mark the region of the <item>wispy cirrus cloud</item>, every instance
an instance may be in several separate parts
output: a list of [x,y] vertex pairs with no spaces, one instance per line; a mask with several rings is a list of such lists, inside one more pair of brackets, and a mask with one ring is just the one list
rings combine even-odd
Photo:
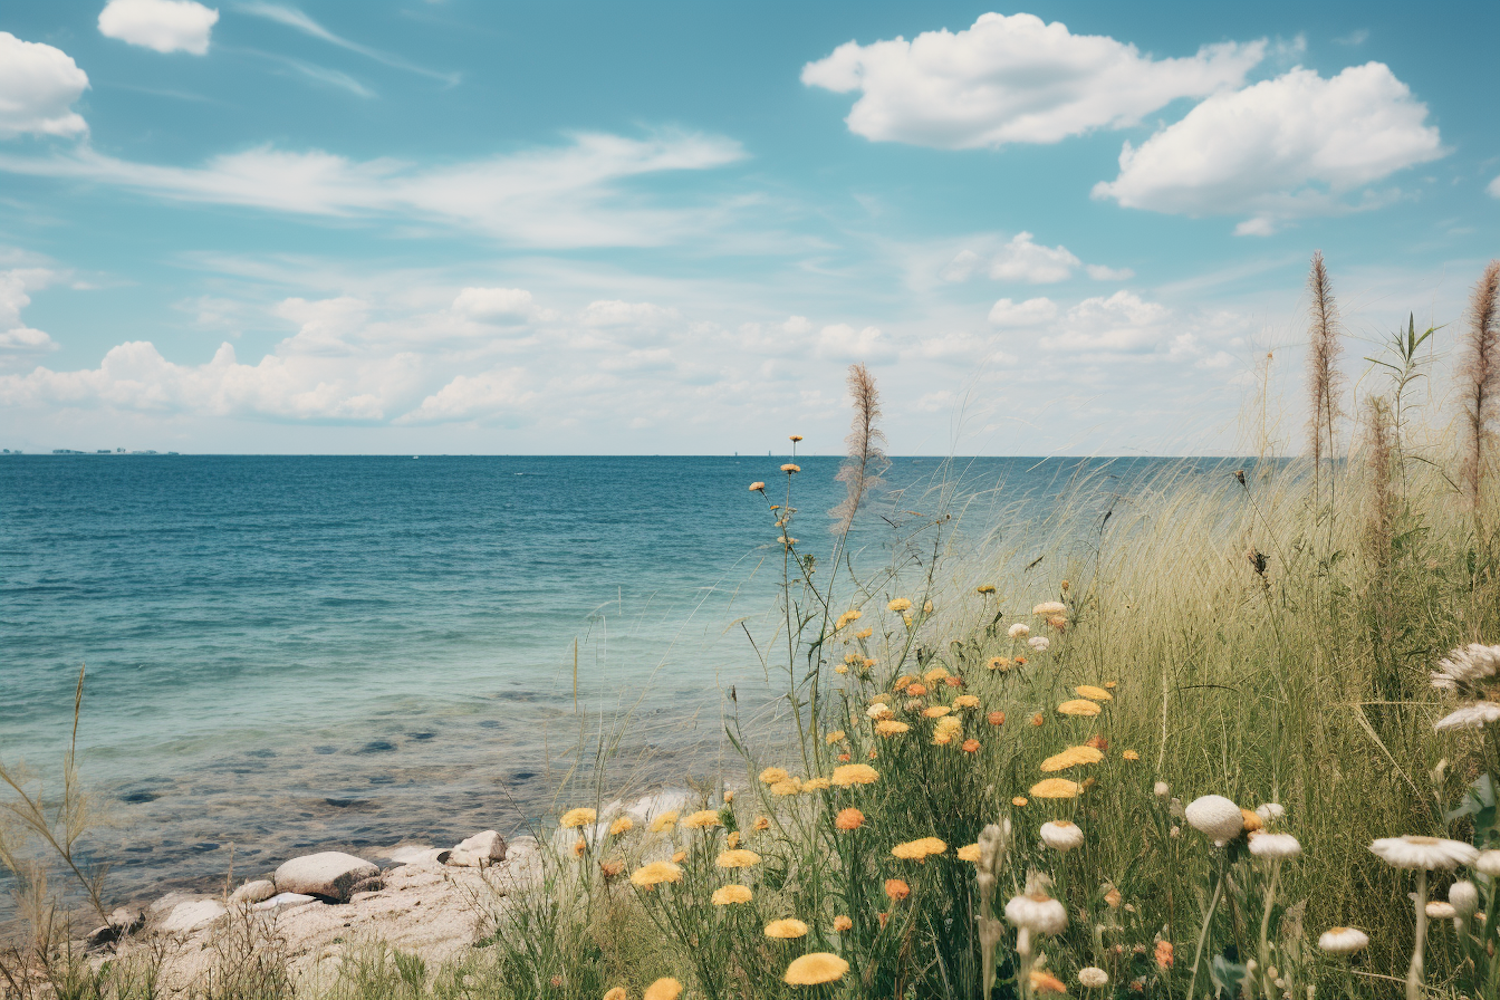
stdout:
[[668,172],[708,170],[736,162],[745,155],[738,142],[717,136],[673,132],[638,140],[604,133],[573,134],[571,143],[438,166],[422,165],[391,159],[358,161],[322,151],[292,152],[265,146],[215,157],[199,168],[140,163],[104,155],[85,144],[45,156],[0,155],[0,171],[41,176],[81,178],[176,201],[238,205],[308,216],[394,218],[432,222],[487,234],[509,245],[548,248],[667,245],[703,233],[704,215],[688,207],[662,207],[621,189],[627,179]]
[[361,55],[387,66],[439,80],[452,86],[460,82],[460,74],[453,72],[439,72],[413,63],[397,55],[364,45],[334,33],[296,7],[257,0],[236,5],[235,11],[275,22],[327,43]]

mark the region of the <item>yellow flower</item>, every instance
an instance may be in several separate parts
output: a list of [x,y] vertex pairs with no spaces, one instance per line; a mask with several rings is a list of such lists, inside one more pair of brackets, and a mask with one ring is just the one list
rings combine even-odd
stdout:
[[1090,685],[1082,685],[1075,688],[1075,691],[1080,697],[1096,701],[1113,701],[1113,695],[1108,691],[1102,688]]
[[1060,753],[1050,757],[1043,761],[1040,768],[1043,772],[1052,772],[1084,764],[1096,763],[1103,759],[1103,752],[1091,746],[1075,746],[1067,749]]
[[995,656],[990,659],[987,664],[988,669],[992,671],[1006,671],[1011,667],[1012,662],[1009,658],[1002,656]]
[[786,780],[789,776],[787,771],[778,767],[768,767],[759,773],[758,780],[764,784],[771,785]]
[[835,631],[841,630],[849,624],[857,620],[862,617],[862,611],[855,609],[851,609],[840,615],[835,624]]
[[950,706],[940,705],[935,705],[925,709],[922,713],[926,718],[937,718],[948,715],[951,711]]
[[979,858],[979,845],[975,843],[958,848],[957,855],[959,860],[970,862],[978,862]]
[[752,898],[752,891],[748,886],[737,884],[730,884],[717,889],[712,893],[711,902],[720,906],[750,902]]
[[699,829],[711,827],[722,826],[717,810],[702,810],[692,814],[682,820],[681,825],[686,828]]
[[870,638],[873,634],[873,628],[867,628],[860,631],[855,634],[855,638],[860,639],[865,639]]
[[683,989],[682,984],[674,978],[667,977],[656,980],[646,990],[643,996],[643,1000],[677,1000]]
[[833,928],[835,932],[842,933],[852,929],[853,925],[852,919],[846,915],[836,915],[833,922]]
[[924,861],[927,856],[945,853],[947,849],[946,843],[939,838],[929,837],[899,844],[892,848],[891,853],[894,857],[905,860],[911,860]]
[[1130,761],[1138,761],[1140,757],[1137,751],[1129,749],[1122,752],[1123,759]]
[[648,887],[663,883],[673,883],[682,882],[682,868],[674,862],[656,861],[645,865],[633,872],[630,878],[632,883],[641,887]]
[[831,778],[831,783],[839,787],[846,788],[856,785],[864,785],[873,783],[878,780],[879,774],[875,769],[865,764],[845,764],[835,768]]
[[996,593],[996,587],[992,585],[981,585],[976,588],[976,593],[983,595],[992,594]]
[[731,789],[724,791],[723,799],[726,804],[732,803],[736,794],[735,790]]
[[674,864],[680,864],[686,857],[686,851],[682,850],[677,850],[671,857],[671,862]]
[[1119,682],[1116,681],[1109,681],[1104,684],[1104,688],[1112,690],[1116,688]]
[[804,922],[794,918],[785,918],[773,921],[764,927],[764,935],[769,938],[792,939],[806,936],[808,929]]
[[955,707],[966,709],[979,707],[981,701],[977,696],[969,694],[956,696],[954,703]]
[[935,683],[952,676],[946,668],[940,666],[924,674],[924,679],[929,683]]
[[569,810],[563,814],[560,820],[560,825],[564,828],[577,828],[594,823],[597,816],[596,809],[579,807]]
[[610,836],[618,836],[632,829],[634,825],[633,820],[628,817],[620,817],[611,823],[608,832]]
[[785,463],[780,468],[781,471],[790,475],[798,473],[801,471],[800,466],[793,463]]
[[801,956],[791,962],[784,975],[784,981],[791,985],[812,985],[833,982],[843,977],[849,971],[849,963],[837,955],[824,952],[816,952]]
[[602,1000],[628,1000],[628,995],[626,990],[622,987],[617,987],[611,989],[604,994]]
[[834,673],[841,675],[846,675],[848,672],[848,666],[842,663],[834,666]]
[[1027,798],[1020,796],[1016,796],[1011,799],[1013,806],[1020,808],[1025,807],[1028,803]]
[[801,784],[800,780],[794,777],[789,777],[770,786],[770,792],[775,795],[780,796],[788,796],[797,794],[801,789]]
[[890,601],[887,606],[889,611],[894,612],[903,612],[907,610],[912,606],[912,602],[908,599],[904,598],[898,598]]
[[810,779],[803,783],[801,790],[806,793],[820,791],[828,789],[831,783],[828,778],[819,777]]
[[1087,700],[1078,699],[1066,701],[1059,705],[1057,711],[1061,714],[1073,716],[1092,717],[1100,714],[1101,708],[1097,703]]
[[764,491],[766,483],[759,481],[751,483],[748,489],[752,492],[757,491]]
[[757,831],[764,831],[770,828],[771,822],[769,818],[763,815],[757,817],[752,826],[752,830]]
[[738,847],[741,839],[740,831],[736,830],[729,833],[726,838],[726,844],[729,849],[734,849]]
[[649,827],[650,831],[654,833],[658,833],[670,827],[677,822],[679,815],[678,811],[672,810],[663,813],[654,818]]
[[755,852],[743,849],[731,849],[721,853],[716,860],[717,866],[724,868],[736,868],[747,867],[761,862],[761,856]]
[[910,727],[907,723],[891,720],[881,720],[875,724],[875,731],[878,735],[885,736],[890,736],[904,733],[908,731]]
[[843,741],[846,737],[846,732],[842,730],[838,730],[828,734],[825,738],[826,744],[831,745]]
[[1048,778],[1038,783],[1029,790],[1032,797],[1065,799],[1077,797],[1081,790],[1081,786],[1077,783],[1067,779],[1057,778]]

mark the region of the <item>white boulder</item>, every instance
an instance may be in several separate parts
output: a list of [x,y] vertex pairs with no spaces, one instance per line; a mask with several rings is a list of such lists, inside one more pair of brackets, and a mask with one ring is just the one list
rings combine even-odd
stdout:
[[474,835],[464,840],[453,848],[446,862],[450,865],[465,867],[486,867],[505,860],[507,847],[503,839],[495,830],[488,830]]
[[273,877],[274,886],[278,893],[295,893],[315,896],[341,903],[345,902],[357,884],[379,876],[380,872],[377,866],[360,858],[340,852],[322,852],[289,860],[277,869]]
[[223,904],[216,899],[210,898],[176,904],[159,926],[159,931],[169,934],[186,934],[212,923],[217,920],[227,912]]
[[276,887],[272,881],[263,879],[248,882],[233,891],[229,897],[230,904],[243,904],[247,905],[259,903],[270,898],[276,894]]

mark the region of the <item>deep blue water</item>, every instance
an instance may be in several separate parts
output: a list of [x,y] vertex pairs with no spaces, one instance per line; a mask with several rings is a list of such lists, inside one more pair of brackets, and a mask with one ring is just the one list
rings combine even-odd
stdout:
[[[233,849],[237,870],[258,870],[306,847],[389,845],[406,838],[446,844],[487,826],[507,831],[546,808],[575,736],[596,717],[574,711],[574,643],[580,704],[609,714],[633,707],[627,743],[650,762],[640,780],[665,780],[716,764],[724,691],[735,684],[750,707],[767,698],[764,674],[735,618],[763,618],[773,607],[781,553],[763,501],[745,488],[759,478],[781,490],[780,458],[0,456],[0,760],[52,767],[65,748],[79,664],[89,667],[79,741],[84,777],[111,812],[115,825],[95,842],[126,893],[224,873]],[[1041,516],[1081,466],[1077,460],[982,459],[943,466],[935,460],[896,459],[887,479],[899,493],[889,510],[933,504],[932,479],[956,484],[959,497],[981,497],[962,528],[977,537],[992,526],[993,498],[1024,499],[1029,516]],[[829,548],[825,511],[840,499],[836,458],[801,459],[793,532],[814,552]],[[875,517],[860,536],[864,560],[880,559],[885,522]],[[1162,467],[1159,460],[1135,460],[1124,479]]]

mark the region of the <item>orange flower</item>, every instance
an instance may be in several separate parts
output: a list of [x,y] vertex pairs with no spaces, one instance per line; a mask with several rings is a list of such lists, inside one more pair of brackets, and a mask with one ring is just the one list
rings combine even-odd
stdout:
[[912,698],[918,698],[923,696],[928,692],[924,685],[917,683],[913,683],[908,686],[905,693]]
[[1171,942],[1164,940],[1156,942],[1154,957],[1157,965],[1164,970],[1172,967],[1174,962],[1174,951]]
[[885,880],[885,893],[892,901],[898,903],[907,898],[911,891],[909,885],[903,880],[894,878]]
[[833,928],[836,932],[842,933],[852,929],[853,925],[852,919],[846,915],[838,915],[834,917]]
[[600,867],[603,874],[606,878],[613,878],[618,876],[623,873],[625,865],[623,861],[615,860],[600,862]]
[[865,821],[864,814],[857,808],[850,807],[841,810],[837,815],[835,822],[836,827],[840,830],[851,831],[858,829]]
[[1097,734],[1085,741],[1085,745],[1101,751],[1108,749],[1108,740]]
[[587,851],[587,843],[583,838],[579,838],[575,843],[573,847],[573,852],[576,857],[580,857]]
[[949,676],[943,681],[946,686],[957,688],[963,686],[964,682],[962,678],[954,676]]
[[1043,970],[1032,970],[1030,974],[1030,981],[1033,992],[1039,994],[1051,993],[1066,994],[1066,987],[1063,982]]
[[1045,715],[1039,712],[1034,714],[1031,720],[1031,724],[1034,726],[1039,727],[1043,725],[1045,721]]
[[757,817],[752,826],[752,830],[757,831],[763,831],[770,828],[771,823],[768,817],[763,815]]
[[889,918],[889,914],[886,912],[881,912],[877,914],[878,925],[883,929],[887,925]]
[[987,716],[987,722],[993,726],[999,726],[1004,724],[1005,720],[1005,713],[1002,711],[992,711]]
[[1025,807],[1028,803],[1028,799],[1022,796],[1016,796],[1011,800],[1014,807]]
[[868,759],[872,760],[877,759],[878,755],[878,750],[874,748],[868,749],[867,755]]
[[978,751],[980,747],[980,743],[977,739],[971,738],[966,740],[962,745],[962,750],[969,753],[974,753]]
[[673,864],[680,864],[686,857],[686,851],[680,850],[673,854],[671,859]]
[[954,699],[954,706],[958,708],[965,709],[975,708],[979,707],[980,702],[977,696],[969,694],[960,695]]
[[1015,665],[1020,666],[1026,665],[1027,661],[1024,656],[1017,656],[1014,661]]
[[850,753],[844,752],[846,753],[841,753],[837,756],[837,760],[842,763],[847,763],[852,759]]

